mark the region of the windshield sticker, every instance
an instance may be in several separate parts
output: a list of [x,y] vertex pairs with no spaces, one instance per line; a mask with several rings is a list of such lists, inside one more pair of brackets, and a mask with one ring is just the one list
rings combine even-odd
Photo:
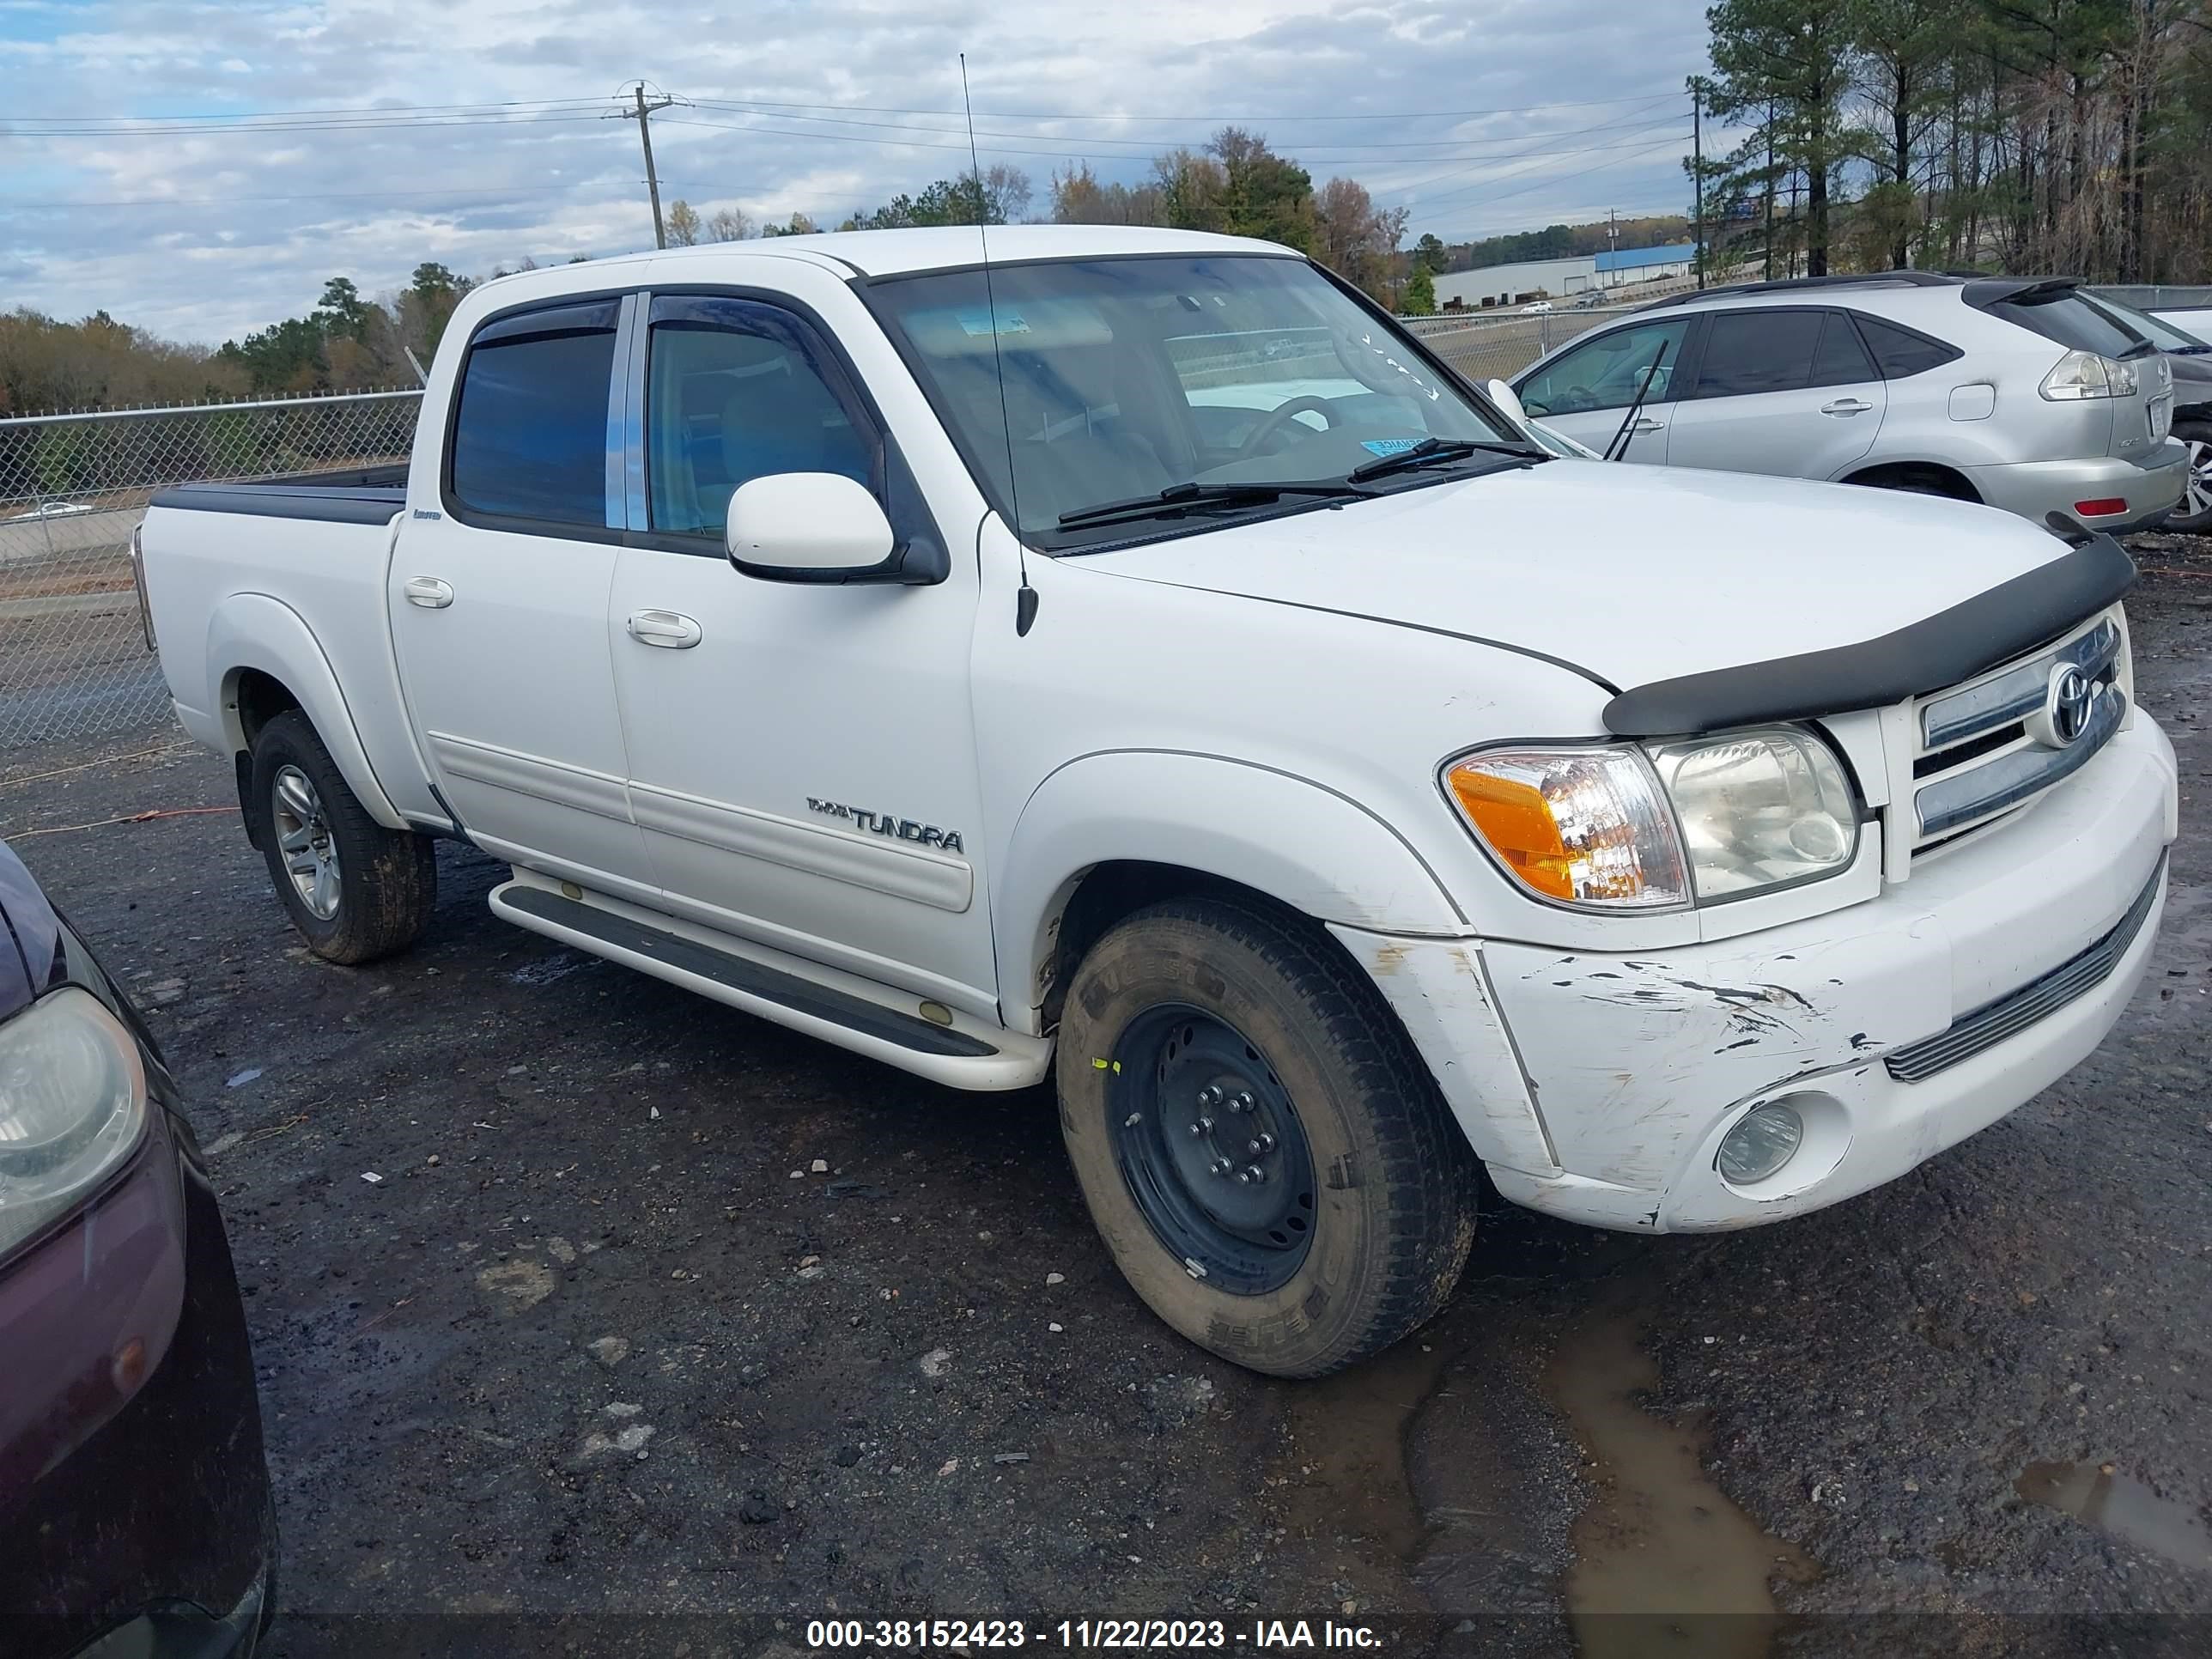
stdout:
[[[958,313],[959,325],[969,337],[988,337],[992,332],[991,313],[985,309],[978,308]],[[1030,330],[1024,319],[1018,314],[1010,313],[1000,316],[996,331],[1002,336],[1029,333]]]
[[1364,441],[1360,447],[1377,457],[1385,458],[1404,453],[1413,449],[1419,441],[1412,437]]

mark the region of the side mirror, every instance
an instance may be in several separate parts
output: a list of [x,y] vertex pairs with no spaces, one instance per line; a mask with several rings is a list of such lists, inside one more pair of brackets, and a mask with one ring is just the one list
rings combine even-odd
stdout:
[[1487,382],[1484,391],[1492,403],[1520,424],[1526,426],[1531,418],[1513,388],[1503,380],[1493,378]]
[[866,488],[842,474],[793,471],[755,478],[739,486],[732,494],[726,519],[726,545],[729,559],[740,573],[757,579],[799,583],[924,585],[944,580],[950,573],[949,557],[933,540],[920,538],[900,547],[881,505]]

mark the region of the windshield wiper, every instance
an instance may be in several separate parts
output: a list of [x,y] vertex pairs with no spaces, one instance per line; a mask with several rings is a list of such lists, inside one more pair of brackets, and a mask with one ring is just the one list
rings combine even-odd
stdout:
[[1396,453],[1383,456],[1354,468],[1347,475],[1347,482],[1358,483],[1400,471],[1463,459],[1479,453],[1496,453],[1528,461],[1553,459],[1549,453],[1534,446],[1489,441],[1450,440],[1430,436]]
[[1211,507],[1267,504],[1286,495],[1322,496],[1360,496],[1368,494],[1351,481],[1317,481],[1212,483],[1187,481],[1169,486],[1153,495],[1097,503],[1060,514],[1056,523],[1062,528],[1108,521],[1113,519],[1170,516]]

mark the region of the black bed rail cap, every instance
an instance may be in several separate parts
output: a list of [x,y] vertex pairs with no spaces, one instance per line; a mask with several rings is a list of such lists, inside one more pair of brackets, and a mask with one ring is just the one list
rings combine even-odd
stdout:
[[2109,534],[2097,533],[2060,557],[1915,623],[1859,643],[1630,687],[1607,704],[1602,718],[1608,732],[1626,738],[1689,736],[1769,721],[1809,719],[1881,707],[1958,684],[2050,641],[2124,596],[2138,574],[2130,555]]

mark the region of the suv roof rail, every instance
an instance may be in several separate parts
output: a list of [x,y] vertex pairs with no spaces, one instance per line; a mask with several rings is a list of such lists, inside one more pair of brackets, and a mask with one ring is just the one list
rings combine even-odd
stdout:
[[1638,310],[1652,310],[1681,306],[1718,296],[1723,297],[1765,293],[1846,288],[1963,287],[1965,279],[1953,274],[1917,270],[1898,270],[1887,272],[1779,279],[1724,285],[1668,296],[1651,301]]

